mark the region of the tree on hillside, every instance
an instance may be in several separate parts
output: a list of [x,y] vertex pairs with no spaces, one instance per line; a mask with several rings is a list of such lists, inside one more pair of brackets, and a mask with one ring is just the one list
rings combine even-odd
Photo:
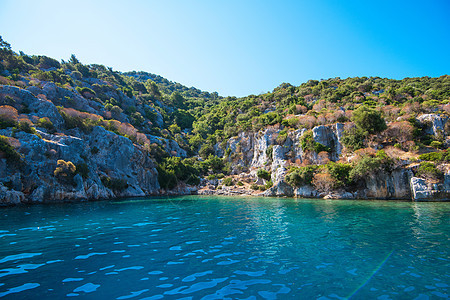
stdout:
[[176,91],[172,93],[169,99],[169,104],[176,107],[181,108],[185,107],[184,106],[184,99],[182,95],[178,92]]
[[0,59],[2,59],[2,60],[12,55],[13,53],[12,48],[11,50],[11,45],[2,39],[1,35],[0,38]]
[[72,54],[68,62],[74,65],[80,63],[80,62],[76,57],[74,54]]
[[371,134],[377,133],[385,130],[387,127],[386,123],[380,112],[373,109],[364,105],[359,107],[353,111],[351,119],[356,125],[360,129]]

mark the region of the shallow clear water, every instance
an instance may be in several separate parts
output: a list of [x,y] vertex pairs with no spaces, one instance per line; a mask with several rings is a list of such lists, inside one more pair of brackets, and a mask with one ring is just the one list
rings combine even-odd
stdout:
[[157,198],[0,208],[0,297],[15,299],[59,299],[65,297],[97,299],[245,299],[342,299],[436,299],[449,297],[450,273],[449,269],[450,203],[422,203],[375,201],[352,201],[256,198],[207,197],[190,196],[173,198]]

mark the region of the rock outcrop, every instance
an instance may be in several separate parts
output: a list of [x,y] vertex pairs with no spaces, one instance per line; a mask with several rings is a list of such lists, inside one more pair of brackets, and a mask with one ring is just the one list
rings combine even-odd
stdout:
[[[57,136],[42,132],[42,139],[33,134],[18,132],[16,138],[20,144],[16,150],[23,155],[24,164],[17,168],[5,168],[0,171],[0,181],[9,184],[11,190],[5,190],[4,185],[0,197],[4,203],[31,202],[43,202],[135,196],[143,196],[159,193],[159,185],[154,163],[140,147],[132,143],[129,139],[106,130],[96,125],[91,134],[85,135],[74,130],[73,133],[78,136]],[[76,165],[85,164],[89,170],[85,179],[79,174],[75,174],[71,182],[58,180],[53,174],[58,160],[70,161]],[[104,185],[101,178],[121,179],[125,181],[126,188],[118,190]]]
[[[51,83],[47,83],[42,89],[31,87],[27,90],[9,86],[0,86],[0,105],[11,105],[21,105],[29,110],[28,118],[40,118],[47,117],[61,133],[53,134],[43,128],[38,128],[36,134],[13,130],[13,128],[1,129],[0,135],[7,137],[16,150],[22,157],[21,162],[13,162],[0,155],[0,204],[36,203],[57,201],[80,200],[149,195],[161,193],[158,178],[158,174],[154,163],[143,146],[133,143],[130,139],[107,130],[99,126],[94,126],[91,132],[83,132],[78,129],[62,129],[64,121],[54,103],[44,98],[51,97],[57,101],[67,101],[68,97],[75,99],[82,110],[89,112],[96,112],[97,107],[90,101],[73,92],[58,87]],[[69,174],[68,178],[57,178],[54,174],[58,160],[63,160],[85,168],[85,174],[77,173]],[[175,141],[161,138],[159,142],[165,147],[166,151],[175,155],[185,157],[186,153]],[[113,185],[119,181],[121,185]]]
[[414,177],[411,178],[411,189],[413,200],[419,201],[438,200],[450,200],[450,179],[449,181],[450,174],[445,174],[445,180],[443,184],[432,183],[422,178]]
[[[261,185],[260,179],[256,178],[256,171],[261,168],[265,169],[270,172],[273,185],[261,195],[268,196],[291,196],[312,198],[323,197],[330,199],[381,199],[430,200],[442,200],[449,199],[450,189],[450,176],[446,175],[445,184],[433,185],[427,183],[425,179],[415,178],[412,170],[403,164],[390,172],[384,171],[378,172],[374,175],[365,177],[363,184],[348,190],[343,189],[322,193],[310,185],[294,188],[285,182],[285,177],[288,171],[289,166],[300,164],[306,161],[310,164],[324,164],[327,160],[323,160],[318,153],[303,150],[300,145],[300,139],[306,131],[305,129],[289,131],[283,141],[277,138],[283,129],[270,127],[256,133],[241,132],[237,137],[229,139],[223,149],[217,144],[215,148],[217,156],[224,156],[224,152],[228,152],[228,160],[231,164],[233,174],[247,173],[252,176],[255,183]],[[343,147],[341,141],[345,124],[337,123],[332,125],[314,127],[312,131],[314,141],[330,149],[328,155],[328,161],[337,161],[341,159]],[[430,124],[428,128],[430,134],[442,134],[447,119],[438,115],[428,114],[419,118],[419,122],[426,122]]]

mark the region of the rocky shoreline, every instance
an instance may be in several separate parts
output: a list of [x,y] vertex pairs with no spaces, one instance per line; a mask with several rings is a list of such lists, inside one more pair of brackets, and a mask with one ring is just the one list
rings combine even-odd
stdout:
[[[344,130],[354,125],[350,122],[315,126],[309,131],[303,128],[287,130],[279,125],[266,127],[256,132],[241,132],[236,136],[214,145],[214,154],[230,166],[228,178],[231,184],[225,184],[224,179],[213,179],[201,178],[200,186],[189,186],[182,184],[171,190],[163,190],[158,179],[157,165],[149,153],[149,149],[125,136],[108,130],[101,126],[93,126],[88,133],[77,127],[69,129],[65,127],[61,109],[45,98],[64,99],[68,94],[76,99],[78,107],[84,114],[97,111],[97,103],[48,82],[41,88],[34,86],[25,89],[9,86],[0,86],[0,94],[5,101],[14,101],[14,105],[26,107],[29,113],[19,118],[36,121],[46,117],[58,131],[56,132],[37,126],[35,132],[18,131],[12,127],[0,129],[0,135],[22,158],[16,162],[9,161],[3,153],[0,157],[0,205],[13,205],[24,203],[62,202],[68,200],[104,199],[158,195],[182,195],[186,194],[213,195],[254,195],[272,197],[298,197],[336,199],[392,199],[422,201],[448,201],[450,197],[450,163],[444,162],[438,164],[444,179],[438,181],[416,176],[419,160],[409,152],[402,151],[390,146],[385,149],[395,162],[389,171],[380,170],[363,178],[354,186],[320,190],[309,184],[294,186],[287,183],[286,178],[293,166],[324,166],[328,163],[341,162],[351,165],[357,155],[346,150],[342,143]],[[427,125],[425,133],[431,136],[442,136],[449,118],[445,115],[433,114],[421,114],[416,121]],[[143,138],[160,147],[171,156],[186,157],[186,153],[175,140],[141,134]],[[319,153],[302,148],[301,139],[308,133],[315,142],[328,149]],[[67,168],[72,165],[83,171],[70,174],[56,172],[59,168]],[[269,173],[270,178],[262,179],[257,176],[258,169]],[[446,150],[450,144],[450,136],[443,136],[443,146]],[[6,112],[17,114],[17,109],[5,105]],[[124,101],[128,99],[123,93],[119,93]],[[368,150],[376,152],[377,144]],[[66,108],[66,113],[72,112]]]

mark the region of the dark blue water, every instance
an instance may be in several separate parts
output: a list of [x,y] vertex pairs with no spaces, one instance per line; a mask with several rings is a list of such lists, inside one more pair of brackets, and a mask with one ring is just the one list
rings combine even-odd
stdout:
[[189,196],[179,198],[149,199],[12,207],[0,209],[0,297],[15,299],[58,299],[66,297],[96,299],[342,299],[437,299],[449,297],[450,273],[449,263],[450,203],[420,203],[377,201],[341,201],[252,198],[230,198]]

